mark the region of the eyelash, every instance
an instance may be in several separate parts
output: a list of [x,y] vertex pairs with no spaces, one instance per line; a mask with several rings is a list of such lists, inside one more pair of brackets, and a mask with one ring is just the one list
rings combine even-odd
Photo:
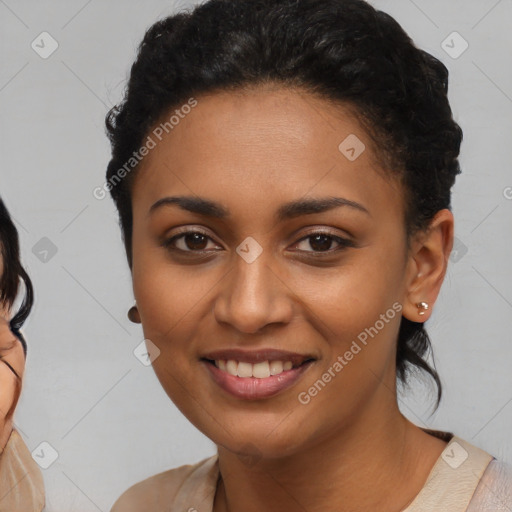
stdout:
[[[337,248],[324,251],[310,251],[294,250],[294,252],[302,252],[314,257],[321,257],[324,255],[332,255],[333,253],[338,252],[350,247],[355,247],[355,243],[348,239],[340,237],[328,232],[320,230],[316,230],[309,233],[293,244],[296,245],[315,236],[322,235],[339,244]],[[171,237],[163,242],[162,245],[169,250],[183,254],[189,253],[203,256],[214,251],[208,250],[186,250],[175,247],[174,244],[177,240],[181,239],[189,235],[198,234],[203,236],[209,240],[215,243],[211,237],[206,233],[198,229],[184,231]]]

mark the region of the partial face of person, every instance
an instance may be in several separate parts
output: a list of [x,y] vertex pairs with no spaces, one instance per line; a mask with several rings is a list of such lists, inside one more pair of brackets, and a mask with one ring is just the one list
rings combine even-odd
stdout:
[[2,431],[5,418],[16,398],[16,389],[17,378],[11,369],[12,368],[21,376],[23,371],[24,361],[23,349],[20,343],[10,330],[8,322],[4,318],[0,316],[0,412],[0,449],[3,448],[2,437]]
[[403,190],[397,182],[385,177],[368,135],[350,112],[299,90],[266,87],[235,93],[218,93],[196,97],[197,105],[158,142],[145,158],[133,184],[133,288],[145,333],[155,350],[154,369],[167,394],[191,422],[215,442],[237,453],[255,445],[262,456],[277,457],[289,455],[341,430],[377,400],[394,400],[396,343],[402,303],[406,298],[407,248],[405,235]]
[[[21,379],[24,371],[25,361],[23,348],[20,342],[12,332],[9,325],[10,313],[9,308],[0,302],[0,408],[0,450],[2,450],[9,434],[10,425],[5,425],[5,418],[16,399],[18,383],[17,382],[17,376],[12,372],[12,368]],[[3,261],[0,253],[0,277],[3,272]]]

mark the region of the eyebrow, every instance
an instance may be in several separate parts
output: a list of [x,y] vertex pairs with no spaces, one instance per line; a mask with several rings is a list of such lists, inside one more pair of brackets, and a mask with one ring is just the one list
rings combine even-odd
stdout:
[[[345,198],[337,197],[327,197],[323,198],[302,199],[283,204],[277,209],[276,217],[278,221],[283,221],[305,215],[320,213],[344,206],[352,208],[370,215],[369,211],[361,204]],[[205,216],[223,219],[229,216],[229,210],[218,203],[207,199],[193,196],[170,196],[159,199],[151,206],[149,212],[150,214],[162,207],[168,205],[176,205],[182,209],[190,212]]]

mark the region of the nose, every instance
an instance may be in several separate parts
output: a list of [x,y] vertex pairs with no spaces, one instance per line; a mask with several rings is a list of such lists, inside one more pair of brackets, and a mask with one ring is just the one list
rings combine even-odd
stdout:
[[264,258],[260,256],[257,260],[249,264],[240,258],[234,263],[235,268],[227,274],[220,284],[221,288],[214,304],[214,314],[217,321],[222,324],[228,324],[239,331],[245,333],[257,333],[270,324],[287,324],[293,317],[293,294],[280,277],[270,267]]

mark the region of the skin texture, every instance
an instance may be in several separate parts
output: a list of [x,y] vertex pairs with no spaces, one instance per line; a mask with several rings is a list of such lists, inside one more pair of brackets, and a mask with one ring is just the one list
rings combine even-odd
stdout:
[[8,310],[5,306],[0,305],[0,359],[1,357],[0,366],[0,454],[4,449],[6,444],[12,431],[13,425],[12,414],[10,418],[5,417],[16,399],[16,384],[17,378],[8,366],[2,362],[5,361],[10,364],[21,378],[23,378],[25,363],[23,348],[20,341],[13,335],[9,328],[8,321],[10,314]]
[[[396,315],[307,406],[296,398],[322,376],[365,328],[371,327],[396,301],[403,306],[402,314],[413,321],[428,320],[442,283],[453,238],[453,215],[446,209],[437,213],[428,232],[419,234],[406,246],[403,189],[383,168],[368,136],[350,111],[298,90],[267,86],[242,91],[198,96],[198,104],[143,161],[133,184],[133,288],[145,335],[161,350],[153,365],[162,386],[187,418],[218,445],[221,479],[215,499],[215,511],[342,510],[401,510],[419,491],[446,444],[422,431],[403,417],[397,407],[395,357],[400,315]],[[316,360],[292,387],[270,399],[242,400],[225,393],[211,378],[201,358],[208,350],[234,348],[274,348],[315,355]],[[286,201],[339,196],[363,205],[368,213],[346,206],[278,222],[274,213]],[[167,205],[148,212],[157,199],[175,195],[197,196],[221,203],[231,213],[225,219],[216,219]],[[162,244],[184,228],[206,232],[206,257],[195,256],[182,238],[173,245],[190,252],[173,251]],[[352,245],[341,249],[334,239],[326,256],[307,235],[319,231],[351,240]],[[337,147],[350,134],[356,134],[367,148],[355,161],[349,161]],[[249,235],[264,249],[261,255],[250,265],[235,252],[236,247]],[[424,316],[418,316],[417,302],[426,301],[431,307]]]

